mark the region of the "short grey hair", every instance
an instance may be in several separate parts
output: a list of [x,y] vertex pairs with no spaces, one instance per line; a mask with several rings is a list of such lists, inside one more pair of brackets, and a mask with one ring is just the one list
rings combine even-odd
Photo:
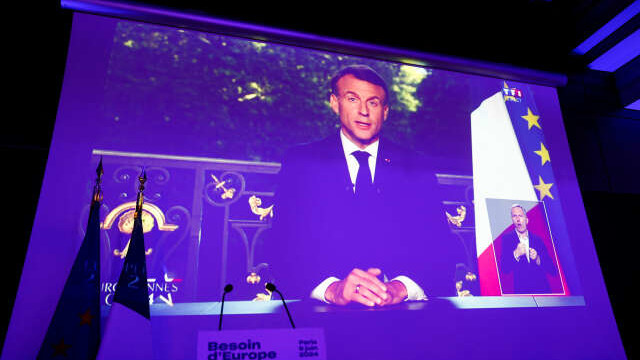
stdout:
[[520,208],[523,212],[526,217],[527,212],[525,208],[521,205],[516,203],[511,206],[511,210],[513,210],[515,208]]

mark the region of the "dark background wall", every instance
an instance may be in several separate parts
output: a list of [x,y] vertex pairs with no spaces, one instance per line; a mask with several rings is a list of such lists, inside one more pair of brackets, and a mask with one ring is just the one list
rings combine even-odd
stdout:
[[[585,71],[571,76],[567,86],[559,89],[562,112],[586,212],[610,299],[628,359],[638,357],[638,347],[633,341],[635,323],[631,320],[634,282],[638,275],[638,267],[634,265],[636,253],[640,250],[638,243],[639,237],[635,227],[640,214],[640,166],[640,111],[622,110],[616,103],[617,92],[612,74],[593,71]],[[636,72],[635,78],[640,81]]]
[[[640,116],[637,111],[623,109],[631,94],[640,97],[637,87],[640,82],[638,57],[615,73],[586,70],[586,59],[569,56],[573,48],[632,2],[585,1],[581,2],[515,1],[460,9],[461,5],[405,4],[400,8],[354,7],[339,3],[328,4],[320,9],[301,9],[298,4],[282,5],[278,8],[249,6],[239,9],[182,1],[180,8],[220,17],[400,48],[453,55],[563,73],[569,76],[568,84],[558,89],[568,138],[591,230],[613,308],[628,358],[638,355],[637,345],[632,343],[631,294],[638,275],[635,257],[639,252],[637,227],[640,216]],[[72,14],[54,2],[10,4],[4,13],[3,59],[10,61],[3,74],[4,95],[0,139],[0,158],[2,169],[0,193],[4,197],[0,213],[2,244],[0,273],[3,278],[0,311],[0,337],[3,341],[10,317],[34,218],[57,110],[70,32]],[[160,1],[147,1],[160,5],[169,5]]]

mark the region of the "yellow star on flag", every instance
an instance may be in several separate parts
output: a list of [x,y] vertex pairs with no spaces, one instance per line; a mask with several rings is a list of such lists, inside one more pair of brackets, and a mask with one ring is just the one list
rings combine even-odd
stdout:
[[65,357],[67,356],[67,352],[71,345],[65,343],[63,338],[61,339],[59,343],[53,345],[54,352],[53,356],[55,357],[60,355]]
[[534,153],[538,154],[541,158],[542,164],[543,166],[546,162],[550,162],[550,158],[548,150],[546,148],[542,142],[541,143],[541,149],[537,151],[534,151]]
[[552,199],[554,199],[550,191],[550,189],[553,185],[553,183],[544,183],[543,179],[539,175],[539,184],[534,186],[540,193],[540,201],[541,201],[547,196],[548,196]]
[[87,311],[81,314],[79,314],[81,321],[80,325],[91,325],[92,320],[93,316],[91,313],[90,309],[87,309]]
[[541,127],[538,122],[538,120],[540,116],[536,115],[533,114],[530,108],[527,108],[527,115],[521,116],[524,119],[528,122],[528,127],[529,131],[533,126],[539,127],[537,128],[541,129]]

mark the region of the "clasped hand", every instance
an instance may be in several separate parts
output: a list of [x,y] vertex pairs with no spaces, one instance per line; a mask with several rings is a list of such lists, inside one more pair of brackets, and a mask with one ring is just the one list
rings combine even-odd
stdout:
[[355,268],[342,280],[332,283],[327,289],[325,293],[325,299],[331,303],[339,305],[345,305],[351,302],[356,302],[371,307],[376,305],[381,306],[396,304],[404,300],[407,296],[407,290],[402,282],[395,280],[388,282],[383,282],[378,278],[383,272],[377,268],[371,268],[365,271]]
[[[526,247],[523,243],[519,243],[514,251],[514,255],[519,262],[520,257],[526,254],[526,251],[527,253]],[[540,265],[540,259],[538,255],[538,252],[533,248],[529,248],[529,256],[530,260],[534,261],[537,265]]]

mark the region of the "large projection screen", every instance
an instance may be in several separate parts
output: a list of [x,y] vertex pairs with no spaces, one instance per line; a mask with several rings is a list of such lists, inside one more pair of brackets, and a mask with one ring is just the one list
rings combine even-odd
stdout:
[[[374,46],[348,47],[340,40],[322,39],[323,47],[316,46],[318,37],[283,32],[277,40],[264,29],[230,24],[225,32],[192,28],[194,18],[178,27],[175,21],[144,22],[77,12],[74,17],[64,83],[42,190],[22,277],[2,355],[4,359],[35,358],[84,233],[96,167],[101,158],[104,166],[101,244],[101,296],[103,317],[108,315],[130,234],[126,224],[135,200],[138,176],[144,168],[149,179],[145,190],[147,227],[145,233],[155,359],[195,359],[197,332],[217,329],[220,296],[226,283],[235,285],[227,299],[225,329],[286,328],[289,324],[276,296],[270,300],[263,284],[273,281],[288,298],[297,326],[324,329],[329,359],[456,358],[625,358],[601,274],[573,168],[553,79],[532,71],[476,65],[465,60],[445,62],[417,54],[407,56]],[[332,161],[341,148],[341,101],[358,101],[342,93],[332,95],[330,80],[341,68],[364,64],[379,74],[388,87],[383,103],[364,99],[363,103],[384,108],[374,180],[381,203],[366,208],[350,207],[339,199],[353,195],[344,153],[336,176]],[[380,278],[415,285],[426,294],[390,306],[334,305],[317,298],[312,291],[328,277],[344,278],[352,268],[381,268]],[[519,265],[542,261],[540,281],[532,286],[512,264],[522,227],[528,231],[527,254],[518,256]],[[372,120],[377,111],[367,107],[358,113]],[[376,123],[355,125],[368,131]]]

